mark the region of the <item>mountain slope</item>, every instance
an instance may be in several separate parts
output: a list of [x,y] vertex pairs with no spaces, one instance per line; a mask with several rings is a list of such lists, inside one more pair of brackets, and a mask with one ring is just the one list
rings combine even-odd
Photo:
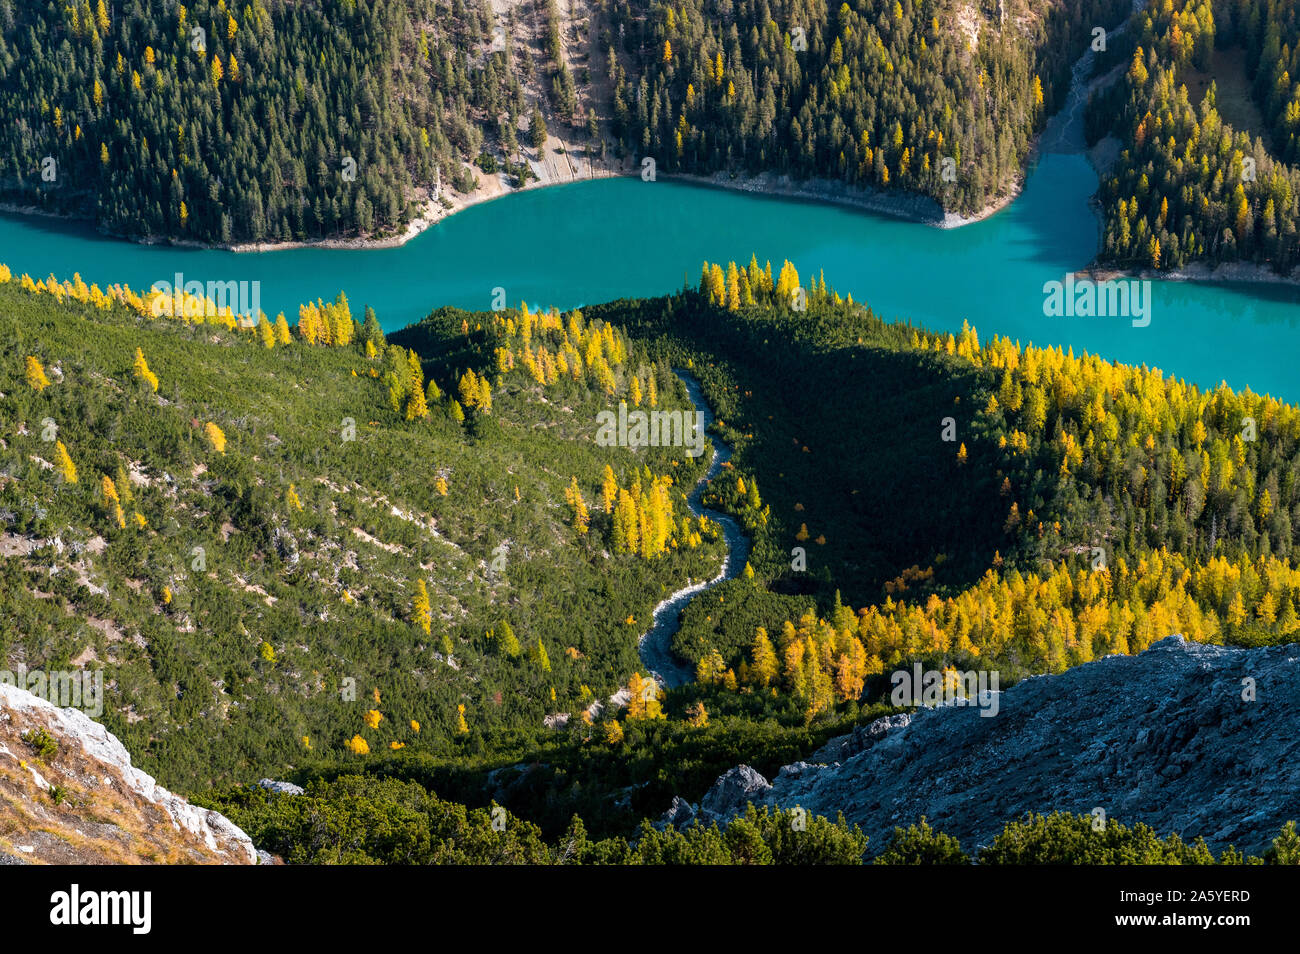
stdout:
[[1215,851],[1231,845],[1251,855],[1264,852],[1283,824],[1297,815],[1295,793],[1300,787],[1300,644],[1246,650],[1200,645],[1172,635],[1137,656],[1111,656],[1058,675],[1026,679],[1000,695],[998,714],[986,719],[974,705],[918,709],[909,717],[893,717],[836,740],[803,761],[784,767],[769,787],[750,770],[727,773],[703,800],[704,818],[729,815],[749,800],[759,806],[801,807],[811,814],[844,816],[868,833],[871,854],[880,852],[895,826],[906,827],[926,818],[934,828],[958,838],[967,852],[992,843],[1006,821],[1030,812],[1088,815],[1100,808],[1107,818],[1204,839]]
[[[676,377],[606,325],[532,314],[525,341],[503,327],[526,324],[518,311],[448,317],[427,362],[353,321],[344,303],[305,310],[297,335],[245,331],[221,320],[183,323],[81,289],[14,278],[0,283],[0,418],[5,438],[0,446],[0,599],[12,624],[0,636],[8,669],[106,670],[106,723],[140,759],[174,785],[244,779],[338,758],[364,761],[363,748],[451,753],[480,750],[484,736],[546,735],[546,715],[578,711],[618,690],[640,666],[635,637],[664,593],[717,571],[723,549],[710,525],[688,519],[682,497],[706,464],[674,448],[600,447],[595,442],[596,413],[626,399],[634,378],[667,410],[691,406]],[[608,466],[636,526],[637,552],[621,551],[599,495]],[[495,347],[521,355],[516,371],[500,372]],[[574,486],[588,503],[583,526],[569,501]],[[547,376],[543,385],[525,369],[528,361]],[[332,323],[333,344],[318,337]]]

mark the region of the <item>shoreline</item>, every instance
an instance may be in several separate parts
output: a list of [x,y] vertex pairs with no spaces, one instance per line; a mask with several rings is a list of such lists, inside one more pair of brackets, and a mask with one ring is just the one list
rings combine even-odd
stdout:
[[1005,195],[998,196],[975,214],[968,216],[946,211],[932,198],[921,193],[857,188],[837,180],[815,179],[802,180],[769,172],[747,175],[719,172],[708,176],[688,173],[663,173],[663,179],[700,186],[772,197],[799,200],[878,214],[942,229],[958,228],[984,220],[1010,205],[1023,191],[1024,173],[1019,174]]
[[1131,279],[1155,281],[1215,284],[1277,285],[1300,286],[1300,267],[1288,275],[1280,274],[1267,266],[1248,262],[1230,261],[1212,265],[1202,262],[1195,262],[1167,271],[1158,271],[1147,268],[1137,269],[1127,269],[1093,263],[1073,273],[1076,277],[1085,277],[1099,282],[1118,279]]
[[[583,156],[586,173],[534,180],[520,189],[506,185],[503,173],[483,174],[475,192],[455,198],[447,209],[435,198],[426,199],[420,213],[399,234],[376,238],[335,238],[273,243],[211,243],[164,237],[134,238],[98,230],[87,218],[11,202],[0,202],[0,212],[79,225],[102,236],[139,245],[228,251],[238,254],[283,251],[298,249],[375,250],[400,247],[435,225],[471,207],[528,191],[605,178],[639,178],[639,167],[611,159],[599,164]],[[712,175],[662,173],[663,180],[779,199],[814,203],[885,216],[945,230],[981,222],[1007,207],[1023,193],[1026,175],[1019,175],[1008,190],[971,217],[943,211],[935,200],[919,193],[897,193],[886,190],[855,188],[837,180],[813,179],[803,180],[768,172],[747,176],[719,172]],[[1300,265],[1286,276],[1265,265],[1238,261],[1216,263],[1192,262],[1169,271],[1118,267],[1094,259],[1071,273],[1076,277],[1102,281],[1124,278],[1155,281],[1223,284],[1300,286]],[[1119,143],[1104,139],[1084,152],[1090,164],[1101,178],[1117,158]],[[1088,202],[1097,214],[1099,232],[1105,226],[1095,193]],[[1039,145],[1035,142],[1027,161],[1032,165]],[[537,172],[539,163],[528,160]]]
[[[613,162],[592,160],[584,155],[578,158],[586,167],[584,175],[576,171],[566,177],[542,178],[548,172],[542,160],[526,159],[537,177],[517,189],[506,184],[504,172],[486,173],[472,166],[480,185],[470,194],[451,193],[449,206],[444,207],[440,198],[431,197],[424,200],[419,211],[400,233],[376,237],[329,238],[298,240],[283,242],[250,242],[232,243],[206,242],[166,236],[130,236],[99,229],[91,219],[75,214],[51,211],[35,205],[0,201],[0,213],[49,219],[83,227],[102,237],[143,246],[160,246],[215,251],[227,251],[238,254],[284,251],[300,249],[355,250],[375,250],[401,247],[431,227],[472,206],[528,191],[579,182],[634,174],[614,167]],[[568,143],[553,137],[547,144],[558,143],[565,148],[564,157],[572,158]]]
[[[1166,271],[1147,268],[1123,268],[1101,262],[1095,257],[1089,264],[1073,273],[1077,277],[1086,277],[1096,281],[1124,278],[1158,281],[1215,284],[1247,284],[1300,286],[1300,265],[1289,274],[1279,273],[1267,265],[1240,261],[1226,261],[1215,264],[1197,261]],[[1087,158],[1100,180],[1108,174],[1122,150],[1122,143],[1113,136],[1106,136],[1086,151]],[[1099,242],[1104,235],[1105,218],[1095,193],[1089,200],[1089,205],[1097,215]]]
[[[504,173],[479,174],[481,186],[469,195],[456,194],[447,208],[436,198],[426,198],[418,213],[399,234],[375,238],[328,238],[273,242],[218,243],[163,236],[130,236],[99,229],[87,217],[42,209],[36,205],[0,202],[0,213],[44,218],[82,226],[103,237],[132,244],[230,252],[238,254],[284,251],[299,249],[374,250],[401,247],[431,227],[471,207],[524,192],[606,178],[640,178],[639,167],[611,159],[599,165],[588,158],[586,174],[546,180],[535,179],[517,189],[504,183]],[[1025,177],[1023,170],[1006,192],[969,217],[946,211],[932,198],[921,193],[857,188],[836,180],[818,179],[799,180],[768,172],[755,175],[662,173],[661,179],[698,186],[815,203],[877,214],[943,229],[958,228],[981,221],[1009,206],[1023,191]],[[536,172],[537,162],[528,160]]]

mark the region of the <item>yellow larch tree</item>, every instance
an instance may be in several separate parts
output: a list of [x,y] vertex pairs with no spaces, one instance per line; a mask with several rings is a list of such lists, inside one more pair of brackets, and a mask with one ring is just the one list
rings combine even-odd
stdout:
[[125,528],[126,524],[123,508],[113,479],[107,475],[103,475],[101,479],[100,492],[105,507],[109,513],[110,518],[121,528]]
[[51,384],[42,364],[35,356],[30,355],[26,356],[26,380],[31,387],[38,392],[42,391]]
[[565,491],[565,500],[572,512],[572,524],[579,534],[583,535],[588,532],[590,521],[588,510],[575,476],[574,475]]
[[423,578],[418,578],[415,585],[415,595],[413,605],[413,620],[426,635],[430,634],[432,617],[430,601],[426,584]]
[[607,463],[604,468],[602,484],[602,507],[606,514],[612,513],[617,497],[619,488],[615,475],[611,466]]
[[204,426],[204,435],[210,446],[214,452],[224,454],[226,447],[226,438],[221,428],[214,422],[209,421]]
[[55,466],[65,481],[70,484],[74,484],[78,482],[77,470],[65,446],[62,441],[57,441],[55,449]]
[[659,687],[653,678],[643,677],[638,673],[633,673],[626,688],[629,695],[627,707],[627,719],[664,719],[659,698]]
[[146,383],[152,391],[157,392],[159,385],[158,377],[151,371],[143,354],[141,348],[137,347],[135,354],[133,366],[133,372],[136,378]]

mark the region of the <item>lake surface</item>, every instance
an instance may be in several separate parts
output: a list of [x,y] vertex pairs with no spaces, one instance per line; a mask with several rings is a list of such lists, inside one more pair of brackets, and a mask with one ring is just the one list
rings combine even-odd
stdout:
[[1155,282],[1150,326],[1134,327],[1128,318],[1045,317],[1043,285],[1089,264],[1099,245],[1099,221],[1087,202],[1099,182],[1086,157],[1072,150],[1045,153],[1031,166],[1023,194],[1006,209],[981,222],[951,231],[846,209],[671,182],[619,178],[532,190],[469,208],[435,226],[400,248],[371,250],[299,249],[257,254],[144,246],[101,238],[87,228],[32,217],[0,216],[0,260],[19,274],[70,276],[77,270],[88,283],[128,282],[139,291],[181,272],[187,280],[260,280],[261,308],[273,317],[280,310],[295,321],[298,303],[346,291],[355,316],[372,304],[387,331],[414,322],[440,304],[490,309],[495,288],[503,288],[509,304],[572,306],[624,297],[661,294],[698,281],[702,261],[793,260],[803,278],[824,268],[827,283],[891,320],[909,320],[935,330],[958,330],[966,319],[986,338],[996,333],[1039,345],[1059,345],[1130,363],[1145,363],[1208,387],[1223,381],[1300,403],[1300,287],[1282,285]]

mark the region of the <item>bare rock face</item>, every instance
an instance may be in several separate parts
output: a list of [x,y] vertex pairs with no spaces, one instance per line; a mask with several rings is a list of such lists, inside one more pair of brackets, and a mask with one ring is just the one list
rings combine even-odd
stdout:
[[[1108,818],[1129,825],[1145,823],[1162,835],[1176,831],[1189,840],[1202,835],[1216,852],[1231,844],[1248,853],[1261,854],[1287,820],[1300,818],[1300,645],[1246,649],[1197,644],[1172,635],[1137,656],[1111,656],[1056,675],[1026,679],[1001,694],[997,716],[981,717],[978,707],[945,706],[881,720],[829,743],[806,762],[784,768],[768,789],[753,783],[747,801],[833,817],[840,812],[870,835],[869,855],[882,851],[896,826],[906,827],[926,816],[932,826],[958,838],[969,853],[990,842],[1007,822],[1030,812],[1088,814],[1101,807]],[[731,799],[725,805],[731,815],[745,808]]]
[[158,785],[153,778],[131,765],[130,755],[117,738],[77,709],[62,709],[13,685],[0,684],[0,862],[73,864],[140,863],[201,863],[256,864],[259,857],[249,837],[220,813],[196,806]]
[[739,765],[720,777],[702,799],[700,805],[701,813],[707,817],[727,818],[743,811],[748,803],[760,801],[772,787],[761,774],[748,765]]

